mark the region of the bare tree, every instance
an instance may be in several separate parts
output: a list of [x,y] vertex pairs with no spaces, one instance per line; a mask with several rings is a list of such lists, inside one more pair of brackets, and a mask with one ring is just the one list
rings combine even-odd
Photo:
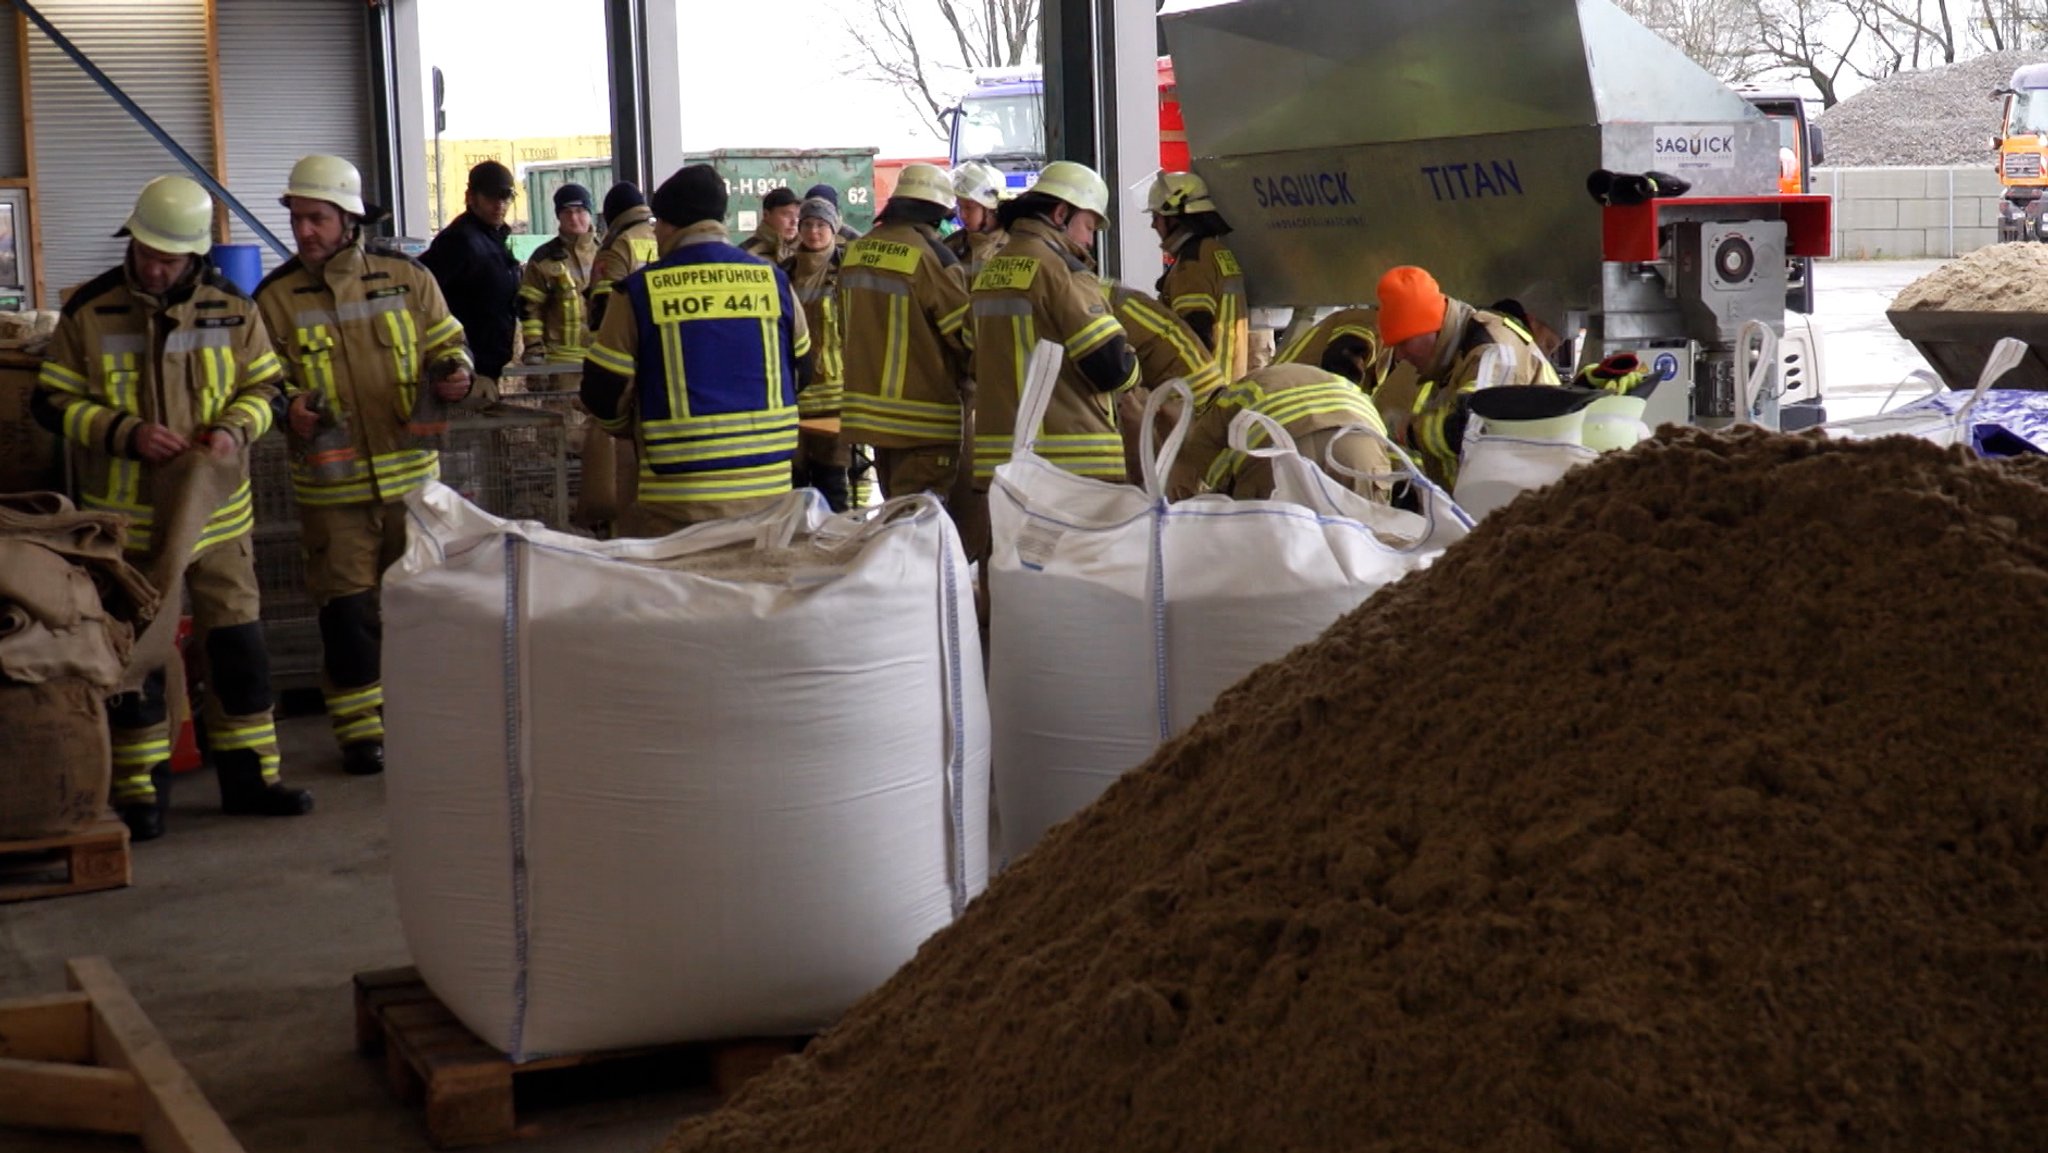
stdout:
[[1974,36],[1982,46],[1993,51],[2048,47],[2048,12],[2039,0],[1978,0],[1977,10],[1972,21]]
[[972,70],[1038,62],[1040,0],[858,0],[845,15],[846,26],[857,47],[860,67],[870,78],[897,88],[939,139],[949,136],[944,116]]
[[1871,73],[1858,66],[1858,50],[1868,30],[1861,13],[1870,5],[1865,0],[1750,0],[1750,17],[1753,21],[1761,60],[1767,70],[1788,73],[1812,84],[1826,109],[1840,102],[1836,87],[1844,72]]
[[1635,19],[1665,39],[1718,78],[1731,83],[1753,78],[1759,71],[1753,33],[1747,26],[1751,6],[1748,0],[1619,0],[1619,6]]
[[1879,63],[1876,75],[1956,62],[1960,38],[1951,9],[1951,0],[1869,0],[1852,6],[1855,15],[1872,39],[1872,51]]

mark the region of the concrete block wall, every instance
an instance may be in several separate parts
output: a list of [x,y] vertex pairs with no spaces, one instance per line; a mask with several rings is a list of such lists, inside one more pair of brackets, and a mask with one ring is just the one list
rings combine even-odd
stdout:
[[1814,191],[1831,195],[1835,201],[1835,256],[1839,259],[1950,258],[1996,242],[1998,206],[2003,193],[1995,171],[1989,163],[1979,166],[1914,168],[1822,168],[1814,172]]

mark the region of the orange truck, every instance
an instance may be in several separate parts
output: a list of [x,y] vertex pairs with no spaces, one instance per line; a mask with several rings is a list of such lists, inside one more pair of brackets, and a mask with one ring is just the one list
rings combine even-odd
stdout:
[[2048,190],[2048,175],[2044,175],[2044,160],[2048,160],[2048,63],[2024,66],[2015,71],[2008,85],[1992,94],[2004,100],[2000,133],[1991,140],[2004,193],[2000,206],[1998,239],[2002,242],[2048,239],[2048,227],[2043,224],[2044,190]]

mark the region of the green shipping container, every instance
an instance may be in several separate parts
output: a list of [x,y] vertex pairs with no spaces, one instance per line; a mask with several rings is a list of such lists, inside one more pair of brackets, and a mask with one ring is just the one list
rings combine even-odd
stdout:
[[727,149],[686,157],[686,164],[709,163],[724,177],[730,197],[726,222],[735,243],[752,234],[758,226],[762,198],[775,188],[788,187],[801,194],[816,184],[827,184],[838,190],[841,222],[863,233],[872,227],[875,208],[873,195],[876,148],[797,150],[759,149]]
[[606,159],[533,164],[524,167],[522,196],[513,211],[515,230],[520,219],[526,221],[526,231],[544,237],[552,237],[558,229],[553,214],[553,197],[556,190],[565,183],[578,183],[590,190],[593,200],[593,218],[597,219],[604,196],[614,182],[612,161]]

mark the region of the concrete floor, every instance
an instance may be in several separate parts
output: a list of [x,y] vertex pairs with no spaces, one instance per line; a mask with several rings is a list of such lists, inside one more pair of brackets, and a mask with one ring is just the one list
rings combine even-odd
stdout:
[[[418,1116],[392,1100],[377,1065],[353,1055],[350,980],[353,973],[407,963],[390,885],[381,780],[344,777],[321,716],[285,722],[286,775],[317,792],[317,811],[296,821],[221,817],[209,774],[180,778],[170,835],[136,850],[132,889],[0,907],[0,997],[59,990],[66,957],[106,954],[250,1153],[427,1150]],[[1933,262],[1823,264],[1817,275],[1832,413],[1845,416],[1873,410],[1885,391],[1921,360],[1890,328],[1882,313],[1897,290],[1935,266]],[[703,1105],[700,1097],[683,1092],[634,1103],[642,1118],[518,1145],[522,1153],[654,1149],[678,1115]],[[122,1142],[52,1138],[0,1129],[0,1149],[21,1153],[134,1148]]]
[[[1823,331],[1824,388],[1831,418],[1862,416],[1875,411],[1887,392],[1907,373],[1928,366],[1916,350],[1893,330],[1884,313],[1897,293],[1908,284],[1940,266],[1944,261],[1821,262],[1815,272],[1816,318]],[[1902,392],[1899,404],[1912,394],[1910,389]]]
[[[0,998],[61,991],[65,958],[95,954],[107,956],[249,1153],[410,1153],[429,1149],[417,1113],[399,1106],[385,1086],[380,1063],[360,1059],[353,1051],[352,974],[407,964],[391,888],[381,779],[342,775],[323,716],[289,719],[281,726],[287,779],[316,791],[316,811],[298,819],[229,818],[218,814],[215,784],[207,770],[178,778],[169,834],[135,849],[132,888],[0,907]],[[516,1144],[521,1153],[654,1150],[679,1116],[703,1106],[701,1095],[683,1090],[631,1103],[632,1119]],[[0,1148],[12,1153],[73,1153],[136,1149],[131,1141],[58,1137],[0,1128]]]

